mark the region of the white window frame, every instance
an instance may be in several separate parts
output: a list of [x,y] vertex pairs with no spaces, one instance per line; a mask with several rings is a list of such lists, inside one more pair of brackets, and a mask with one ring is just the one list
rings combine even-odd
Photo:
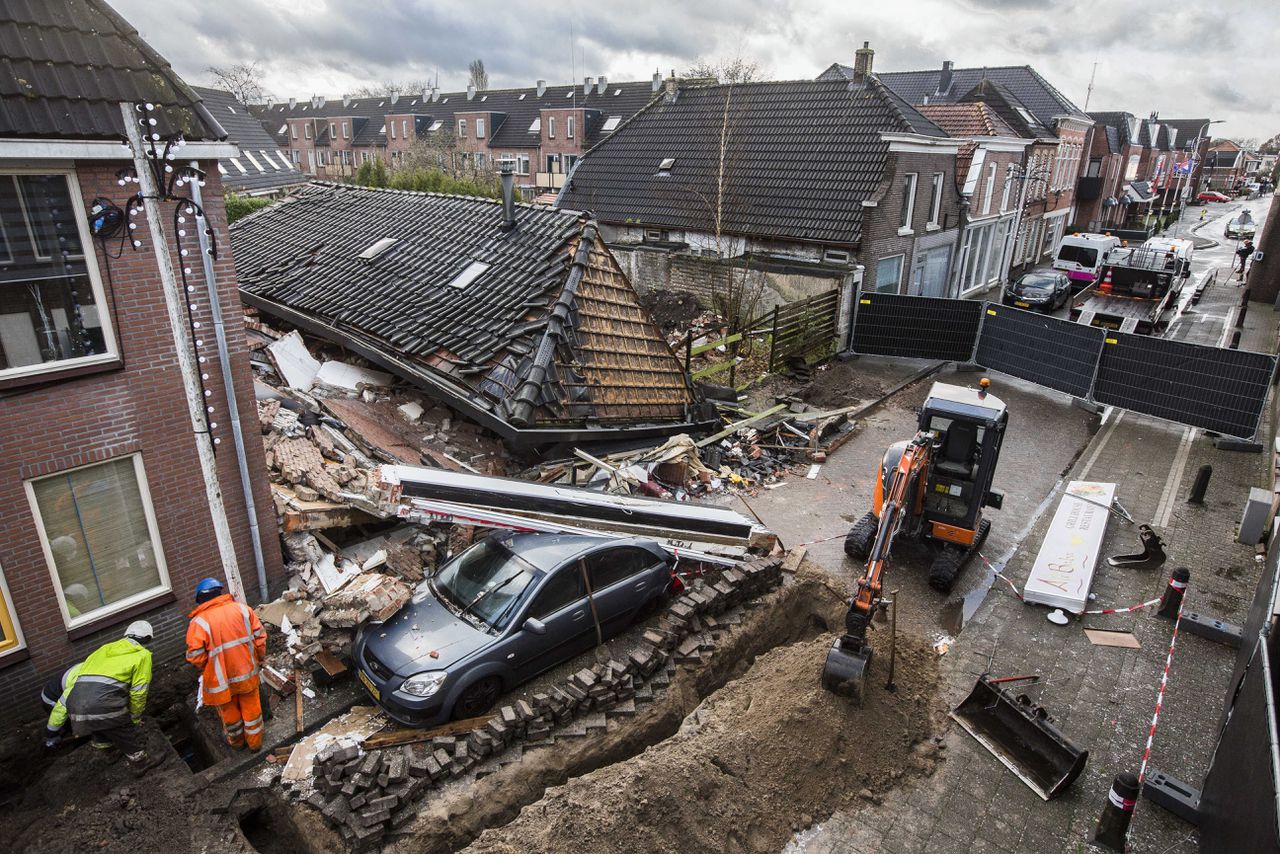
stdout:
[[298,139],[298,132],[296,124],[290,124],[291,137],[294,141]]
[[[66,628],[70,630],[92,623],[172,591],[172,586],[168,571],[141,452],[113,457],[93,463],[59,471],[52,474],[25,480],[24,487],[55,593]],[[75,618],[70,616],[48,537],[35,495],[34,483],[56,477],[62,477],[71,472],[118,461],[127,457],[132,460],[159,578],[159,585]]]
[[903,174],[903,182],[908,185],[903,188],[903,205],[898,234],[905,235],[913,233],[912,224],[914,216],[915,197],[918,189],[918,173],[909,172]]
[[397,139],[396,128],[396,123],[393,121],[387,121],[385,126],[389,127],[390,137],[392,139]]
[[983,213],[985,215],[990,213],[995,193],[995,183],[998,165],[994,161],[988,165],[986,180],[984,188]]
[[1000,208],[1000,213],[1008,212],[1011,193],[1014,182],[1012,173],[1009,167],[1006,167],[1006,173],[1002,193]]
[[882,285],[879,275],[879,268],[880,264],[894,259],[898,259],[898,264],[897,279],[893,293],[901,293],[905,269],[905,253],[899,253],[894,255],[885,256],[876,260],[876,279],[874,292],[882,292]]
[[467,125],[467,119],[459,119],[457,124],[458,136],[464,138],[466,137]]
[[[0,650],[0,658],[25,650],[27,646],[20,622],[5,576],[2,565],[0,567],[0,610],[8,617],[9,626],[14,638],[14,644],[6,649]],[[0,622],[5,618],[1,615]]]
[[349,128],[349,122],[344,120],[341,124],[342,135],[343,139],[350,139]]
[[476,118],[476,138],[480,139],[485,137],[485,123],[483,118]]
[[0,378],[6,379],[58,372],[70,368],[118,361],[120,356],[112,322],[111,310],[103,286],[97,260],[96,246],[89,232],[81,188],[75,170],[64,167],[46,166],[16,166],[0,169],[0,179],[18,175],[62,175],[66,178],[68,191],[83,254],[71,257],[84,260],[100,321],[107,352],[93,355],[0,370]]
[[410,139],[409,138],[408,123],[409,123],[407,119],[401,119],[401,137],[406,140]]
[[528,176],[530,173],[530,155],[522,154],[516,156],[516,174]]
[[555,139],[555,116],[548,116],[547,122],[548,134],[547,133],[549,139]]
[[935,171],[931,179],[931,193],[928,224],[929,229],[940,229],[941,221],[942,201],[945,183],[945,173]]
[[329,131],[331,139],[338,139],[338,134],[337,127],[336,123],[331,121],[329,124]]
[[566,117],[566,123],[565,128],[566,134],[566,138],[570,139],[574,138],[576,121],[574,116],[571,115]]

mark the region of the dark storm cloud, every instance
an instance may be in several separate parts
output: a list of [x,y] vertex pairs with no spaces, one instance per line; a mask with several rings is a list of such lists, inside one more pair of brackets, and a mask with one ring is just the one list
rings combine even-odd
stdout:
[[483,58],[493,86],[528,86],[538,77],[557,84],[605,73],[613,80],[645,78],[655,70],[686,69],[695,59],[740,56],[756,61],[773,79],[811,78],[834,61],[852,64],[855,49],[866,39],[875,49],[877,70],[933,69],[949,58],[962,67],[1030,64],[1082,107],[1095,61],[1098,71],[1089,108],[1126,110],[1142,116],[1158,109],[1163,116],[1206,115],[1226,119],[1225,135],[1272,136],[1276,103],[1269,82],[1280,77],[1280,11],[1275,3],[1217,0],[1212,4],[1155,5],[1148,0],[904,0],[846,3],[829,0],[707,0],[650,0],[644,4],[619,0],[559,0],[553,3],[464,0],[220,0],[174,5],[148,0],[110,0],[190,82],[207,82],[205,67],[257,60],[263,66],[269,88],[278,96],[338,95],[362,85],[439,77],[443,89],[464,88],[471,59]]

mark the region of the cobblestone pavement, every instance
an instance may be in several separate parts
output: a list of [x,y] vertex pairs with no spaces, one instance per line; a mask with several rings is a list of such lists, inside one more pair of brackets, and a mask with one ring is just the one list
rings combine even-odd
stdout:
[[[967,695],[979,674],[1005,675],[1039,671],[1045,680],[1034,693],[1068,736],[1091,752],[1084,775],[1060,798],[1046,804],[957,726],[945,731],[946,760],[934,776],[906,785],[880,802],[840,813],[796,836],[787,850],[816,854],[1084,851],[1114,774],[1138,769],[1171,633],[1171,623],[1150,613],[1085,617],[1062,628],[1045,621],[1046,608],[1023,605],[1005,585],[996,585],[943,660],[941,702],[951,709]],[[1261,570],[1252,548],[1234,542],[1235,528],[1250,486],[1270,487],[1271,455],[1220,451],[1201,432],[1132,413],[1112,412],[1071,466],[1068,478],[1115,481],[1117,498],[1136,519],[1156,525],[1171,557],[1162,570],[1130,570],[1099,566],[1093,585],[1097,607],[1130,605],[1160,596],[1171,568],[1185,565],[1192,572],[1186,607],[1242,624]],[[1153,767],[1197,787],[1207,768],[1235,652],[1185,632],[1180,638],[1151,759]],[[1128,849],[1139,854],[1188,854],[1196,850],[1195,830],[1144,799],[1137,808]],[[1215,344],[1233,323],[1241,291],[1227,285],[1212,289],[1190,317],[1175,330],[1177,338]],[[1247,314],[1241,348],[1274,352],[1278,317],[1274,310],[1253,304]],[[1002,570],[1021,587],[1053,513],[1043,513]],[[1083,628],[1130,629],[1142,646],[1137,650],[1093,646],[1083,634]],[[1104,543],[1103,555],[1136,551],[1137,531],[1113,518]],[[1214,466],[1206,503],[1198,507],[1185,503],[1195,472],[1205,463]],[[1011,438],[1017,429],[1060,430],[1048,408],[1011,423]],[[1015,466],[1016,488],[1029,495],[1048,493],[1041,483],[1023,483],[1023,468]],[[815,558],[836,567],[840,558],[818,548]],[[1266,445],[1274,429],[1269,415],[1259,433]],[[830,513],[809,504],[809,511],[829,518]],[[1042,464],[1056,475],[1053,459]]]

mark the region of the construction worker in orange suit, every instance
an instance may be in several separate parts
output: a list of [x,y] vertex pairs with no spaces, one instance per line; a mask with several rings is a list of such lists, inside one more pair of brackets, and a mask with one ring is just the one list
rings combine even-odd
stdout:
[[256,613],[224,592],[222,581],[207,577],[198,583],[196,591],[197,607],[192,612],[186,636],[186,660],[202,670],[201,687],[203,702],[218,709],[228,744],[234,748],[261,749],[263,733],[263,717],[259,691],[259,671],[266,654],[266,633]]

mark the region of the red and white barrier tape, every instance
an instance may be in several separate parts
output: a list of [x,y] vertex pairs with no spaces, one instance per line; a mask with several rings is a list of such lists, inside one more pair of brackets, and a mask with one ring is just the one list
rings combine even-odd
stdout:
[[1179,606],[1157,697],[1157,702],[1149,730],[1138,779],[1140,791],[1151,754],[1153,740],[1162,707],[1164,695],[1173,657],[1185,600]]
[[1157,605],[1163,600],[1159,596],[1157,598],[1141,603],[1124,608],[1111,608],[1091,610],[1087,610],[1081,613],[1089,615],[1106,615],[1124,613],[1129,613]]

